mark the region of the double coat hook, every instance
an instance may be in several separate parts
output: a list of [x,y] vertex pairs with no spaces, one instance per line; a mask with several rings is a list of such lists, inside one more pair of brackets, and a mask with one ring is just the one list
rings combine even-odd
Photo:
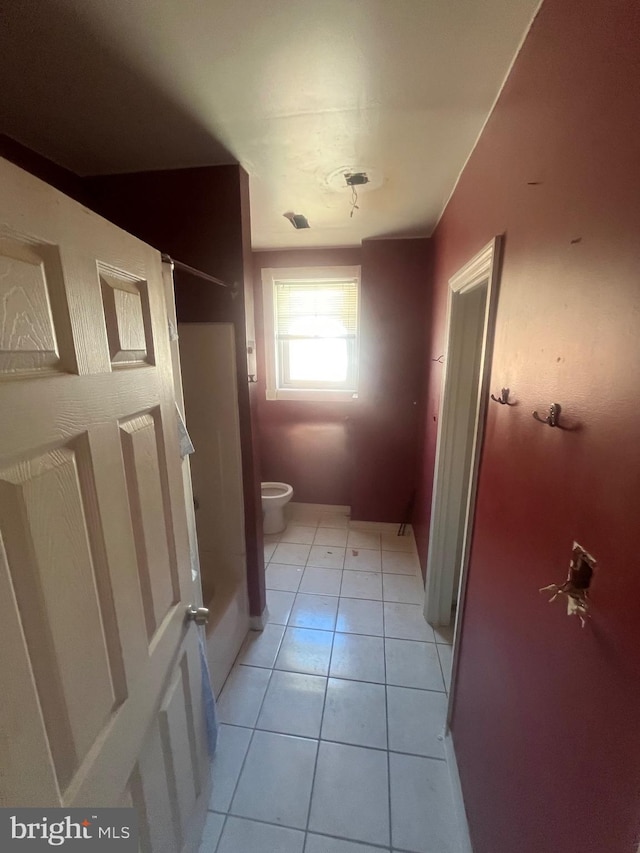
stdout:
[[502,388],[500,398],[496,397],[493,393],[490,396],[492,400],[502,405],[515,406],[517,403],[510,403],[509,400],[510,388]]
[[537,411],[532,412],[533,418],[542,423],[544,423],[552,427],[557,427],[562,428],[559,422],[561,407],[559,403],[555,403],[550,406],[547,417],[543,418],[539,415]]

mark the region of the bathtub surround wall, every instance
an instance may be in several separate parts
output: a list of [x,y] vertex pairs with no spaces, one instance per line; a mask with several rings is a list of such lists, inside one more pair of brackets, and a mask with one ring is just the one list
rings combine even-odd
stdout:
[[210,665],[215,691],[219,692],[249,628],[240,427],[237,403],[237,379],[234,326],[230,323],[183,323],[178,325],[185,407],[188,417],[188,429],[198,455],[192,455],[192,477],[203,599],[210,612],[207,628]]
[[[640,827],[640,668],[639,663],[640,621],[634,604],[640,597],[636,531],[640,492],[640,417],[638,413],[638,381],[640,366],[640,195],[638,188],[640,124],[640,6],[633,0],[545,0],[496,107],[434,235],[435,275],[431,359],[443,354],[447,281],[496,234],[505,234],[491,384],[494,394],[509,386],[514,408],[488,402],[453,721],[453,735],[475,853],[625,853],[637,850]],[[592,617],[584,629],[538,589],[566,577],[574,538],[599,561],[591,592]],[[425,559],[442,366],[430,360],[421,494],[416,513],[417,540]],[[532,410],[546,411],[553,402],[562,404],[562,419],[573,431],[552,429],[532,419]]]
[[[428,292],[430,247],[428,239],[382,239],[364,241],[360,249],[297,250],[254,253],[254,272],[258,350],[258,393],[259,429],[263,479],[289,482],[293,487],[295,502],[350,505],[354,520],[402,522],[417,482],[415,461],[418,446],[425,335],[424,315]],[[261,270],[268,267],[361,265],[361,325],[359,399],[343,403],[321,403],[265,400],[265,347],[262,308]]]

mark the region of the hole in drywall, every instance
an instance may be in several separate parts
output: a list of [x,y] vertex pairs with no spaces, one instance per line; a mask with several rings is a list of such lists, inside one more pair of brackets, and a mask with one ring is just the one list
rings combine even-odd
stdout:
[[589,599],[589,593],[596,563],[595,559],[574,540],[572,548],[572,558],[570,562],[567,578],[564,583],[558,584],[554,583],[544,587],[540,591],[547,591],[552,593],[550,601],[554,601],[559,595],[566,598],[568,615],[577,615],[580,619],[583,628],[586,623],[586,619],[589,615],[590,604]]
[[348,191],[354,188],[361,192],[371,192],[381,188],[384,182],[384,176],[380,170],[371,165],[350,163],[337,168],[321,179],[324,186],[333,191],[338,192]]
[[366,172],[348,172],[344,175],[347,186],[353,187],[357,186],[361,186],[369,183],[369,178]]
[[568,579],[573,589],[585,591],[589,589],[593,577],[595,565],[595,561],[579,544],[574,542],[572,558],[570,565]]

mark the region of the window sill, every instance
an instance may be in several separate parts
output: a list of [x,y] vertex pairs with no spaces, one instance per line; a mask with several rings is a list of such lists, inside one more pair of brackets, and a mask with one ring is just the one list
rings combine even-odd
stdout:
[[266,399],[270,401],[280,400],[306,402],[357,402],[358,397],[358,393],[353,391],[309,389],[266,389]]

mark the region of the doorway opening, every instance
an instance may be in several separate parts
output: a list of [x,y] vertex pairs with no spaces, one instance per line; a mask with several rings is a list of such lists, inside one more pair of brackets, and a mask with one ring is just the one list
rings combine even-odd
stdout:
[[449,280],[446,356],[438,429],[424,611],[425,618],[433,627],[455,625],[449,709],[455,686],[459,631],[464,603],[465,586],[487,395],[489,388],[491,353],[497,291],[497,278],[501,238],[497,236]]

